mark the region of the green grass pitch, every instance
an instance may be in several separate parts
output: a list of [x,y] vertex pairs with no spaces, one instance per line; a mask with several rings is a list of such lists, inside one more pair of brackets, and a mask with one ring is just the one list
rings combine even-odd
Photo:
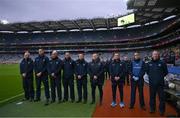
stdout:
[[[91,100],[91,93],[90,82],[88,82],[88,102],[87,104],[79,103],[72,103],[68,102],[59,104],[57,103],[50,104],[49,106],[44,106],[44,91],[42,91],[42,101],[37,103],[33,102],[26,101],[22,103],[21,102],[22,97],[23,99],[23,95],[20,93],[23,93],[22,84],[21,79],[19,73],[19,68],[18,64],[10,64],[12,65],[5,64],[7,65],[0,64],[0,117],[6,116],[11,117],[15,116],[18,117],[41,117],[45,116],[49,117],[52,116],[56,116],[56,117],[60,116],[79,117],[83,116],[86,117],[90,117],[95,109],[95,105],[91,105],[89,104]],[[75,89],[76,101],[77,99],[77,95],[76,82],[75,84]],[[10,100],[6,101],[6,100],[10,98],[12,98]],[[97,94],[97,102],[98,100],[98,96]],[[19,96],[17,97],[13,98],[14,97],[15,96]],[[20,96],[17,95],[21,94]],[[98,94],[98,91],[96,93]]]

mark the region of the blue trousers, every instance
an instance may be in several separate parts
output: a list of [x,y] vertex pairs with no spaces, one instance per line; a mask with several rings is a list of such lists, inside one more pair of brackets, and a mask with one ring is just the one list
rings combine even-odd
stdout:
[[47,100],[48,99],[50,98],[49,89],[48,76],[44,76],[40,77],[36,77],[36,99],[40,99],[41,93],[41,83],[43,83],[45,92],[45,96]]

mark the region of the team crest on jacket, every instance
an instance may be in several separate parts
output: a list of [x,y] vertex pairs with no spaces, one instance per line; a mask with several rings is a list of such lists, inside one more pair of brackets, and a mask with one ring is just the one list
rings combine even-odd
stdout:
[[159,67],[161,67],[161,64],[158,64]]
[[122,64],[119,65],[122,66]]
[[57,64],[60,62],[56,61],[56,65]]
[[82,65],[85,66],[85,63]]

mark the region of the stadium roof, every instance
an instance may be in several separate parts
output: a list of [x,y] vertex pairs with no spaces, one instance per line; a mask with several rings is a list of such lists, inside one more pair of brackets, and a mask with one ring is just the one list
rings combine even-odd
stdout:
[[175,15],[179,16],[180,12],[180,4],[179,0],[128,0],[127,5],[128,9],[133,9],[135,14],[136,14],[136,21],[141,24],[146,23],[144,22],[158,21],[162,20],[167,17],[170,16]]
[[[99,28],[103,28],[107,29],[116,28],[117,26],[117,20],[118,16],[113,18],[101,18],[87,19],[67,20],[54,21],[34,22],[15,23],[5,24],[0,24],[0,31],[11,31],[13,32],[26,31],[30,32],[35,31],[46,31],[50,30],[55,31],[63,30],[67,31],[76,30],[81,31],[87,29],[91,29],[96,30]],[[132,24],[126,25],[126,27],[132,25],[143,25],[150,22],[155,21],[161,21],[166,18],[175,14],[178,18],[180,14],[180,4],[179,0],[128,0],[127,5],[128,9],[132,9],[135,14],[136,22]]]
[[94,29],[94,30],[98,28],[110,28],[115,27],[117,26],[117,22],[116,18],[108,18],[110,19],[102,18],[96,18],[94,19],[86,19],[68,20],[52,21],[36,22],[32,22],[20,23],[4,24],[0,24],[0,31],[38,31],[55,30],[71,30],[76,29],[80,30],[87,29]]

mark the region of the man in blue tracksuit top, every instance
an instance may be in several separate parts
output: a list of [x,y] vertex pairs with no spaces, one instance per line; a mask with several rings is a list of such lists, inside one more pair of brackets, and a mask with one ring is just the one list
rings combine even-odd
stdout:
[[130,70],[131,80],[131,99],[129,108],[132,109],[134,107],[136,95],[136,88],[138,88],[139,94],[139,100],[140,106],[142,110],[145,110],[144,95],[143,93],[144,81],[143,77],[145,73],[145,62],[140,59],[140,55],[137,51],[135,54],[134,52],[134,59],[131,64]]
[[78,56],[78,58],[75,63],[75,72],[77,83],[78,96],[78,100],[77,103],[82,102],[82,88],[83,90],[83,95],[84,103],[87,103],[87,72],[88,64],[85,60],[84,58],[84,54],[82,53],[81,52]]
[[63,102],[69,101],[68,100],[68,92],[69,94],[68,90],[68,86],[70,89],[70,94],[71,102],[74,102],[75,98],[74,91],[74,74],[75,64],[74,60],[72,60],[69,52],[66,52],[65,55],[65,57],[63,61],[63,81],[64,93],[64,97]]
[[114,53],[113,59],[111,63],[110,64],[109,69],[111,78],[112,86],[112,94],[113,100],[111,104],[112,107],[115,107],[117,105],[116,102],[116,94],[117,86],[118,86],[120,94],[120,107],[124,107],[123,96],[123,90],[125,78],[124,79],[125,66],[124,61],[123,63],[120,59],[120,57],[119,53]]
[[45,105],[48,105],[49,103],[49,97],[50,99],[49,90],[48,75],[47,67],[49,62],[48,56],[47,58],[45,55],[44,49],[39,49],[39,56],[35,58],[34,66],[36,81],[36,100],[34,101],[40,101],[41,91],[41,84],[43,81],[45,92],[46,100]]
[[153,51],[152,56],[152,60],[148,63],[147,68],[147,73],[149,77],[149,81],[150,97],[150,113],[154,113],[156,109],[155,110],[156,106],[155,107],[156,103],[156,93],[158,93],[159,99],[159,103],[160,101],[159,107],[160,115],[163,115],[165,111],[165,103],[164,86],[164,78],[168,73],[167,65],[161,60],[160,59],[160,55],[158,51]]
[[22,77],[23,86],[25,98],[24,100],[28,100],[33,101],[34,99],[34,94],[33,79],[33,61],[30,57],[30,53],[29,52],[25,52],[24,54],[24,58],[23,59],[20,63],[20,73]]
[[51,55],[51,60],[49,61],[48,68],[48,72],[50,79],[51,92],[51,96],[52,100],[51,103],[54,103],[56,98],[56,89],[57,91],[58,103],[60,103],[62,98],[61,82],[61,75],[62,63],[61,59],[58,58],[58,52],[55,50],[54,50]]
[[99,55],[97,53],[93,53],[92,57],[92,61],[89,63],[88,67],[88,71],[90,78],[91,85],[92,91],[92,100],[91,104],[94,104],[95,102],[95,93],[97,85],[98,87],[98,88],[100,96],[100,100],[99,104],[100,103],[99,105],[102,105],[103,95],[103,90],[102,86],[103,88],[104,79],[104,75],[103,75],[104,73],[103,64],[100,60]]

